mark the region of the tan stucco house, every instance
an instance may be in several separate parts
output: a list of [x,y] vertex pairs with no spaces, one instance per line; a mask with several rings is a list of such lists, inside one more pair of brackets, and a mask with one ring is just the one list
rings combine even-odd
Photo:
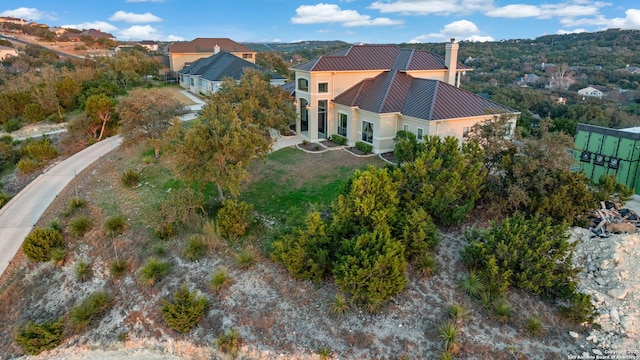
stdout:
[[508,114],[510,130],[515,128],[518,111],[458,88],[462,72],[473,70],[457,61],[458,45],[453,40],[446,44],[446,53],[444,58],[427,51],[401,48],[390,45],[353,45],[347,48],[293,67],[295,74],[295,102],[297,115],[296,132],[311,141],[328,138],[335,133],[346,137],[350,146],[359,141],[371,144],[375,152],[379,153],[393,150],[395,134],[400,130],[413,131],[421,140],[425,135],[453,136],[463,140],[471,127],[476,124],[503,114]]
[[255,63],[256,52],[228,38],[197,38],[188,42],[175,42],[168,47],[168,53],[170,68],[171,71],[177,72],[181,70],[186,66],[200,59],[208,57],[222,51],[227,52],[251,63]]
[[2,61],[11,56],[18,56],[18,50],[14,48],[0,45],[0,61]]

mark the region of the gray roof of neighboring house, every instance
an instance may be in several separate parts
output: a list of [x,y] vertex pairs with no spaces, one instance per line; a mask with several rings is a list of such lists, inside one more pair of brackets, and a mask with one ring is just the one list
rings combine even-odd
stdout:
[[[405,70],[446,70],[445,62],[444,58],[424,50],[406,49],[402,49],[393,45],[352,45],[349,47],[317,58],[302,64],[293,67],[292,69],[306,71],[346,71],[369,70],[388,70],[392,68],[398,59],[398,56],[407,56],[410,58],[405,63]],[[471,70],[471,68],[457,62],[457,70]],[[408,50],[411,54],[405,54]]]
[[403,70],[411,59],[411,50],[403,50],[399,55],[392,69],[372,78],[364,80],[336,97],[333,101],[338,104],[349,106],[357,106],[364,110],[370,111],[381,114],[397,112],[407,116],[428,120],[440,120],[478,116],[490,113],[518,113],[518,111],[441,81],[411,77]]
[[[222,51],[207,58],[200,59],[188,66],[178,72],[179,74],[192,75],[199,75],[204,79],[211,81],[220,81],[227,77],[230,77],[239,80],[242,76],[246,68],[255,69],[264,73],[265,70],[261,67],[227,52]],[[272,79],[285,79],[277,74],[272,74]]]

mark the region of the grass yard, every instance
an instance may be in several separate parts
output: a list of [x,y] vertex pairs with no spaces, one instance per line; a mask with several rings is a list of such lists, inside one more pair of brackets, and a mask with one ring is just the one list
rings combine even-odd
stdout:
[[378,166],[384,166],[385,162],[376,156],[363,158],[356,157],[344,151],[333,151],[317,154],[306,153],[294,148],[284,148],[269,155],[266,160],[253,165],[250,170],[250,180],[243,190],[240,198],[247,202],[252,203],[258,212],[279,222],[286,222],[301,216],[311,207],[321,208],[326,206],[335,199],[345,183],[356,169],[363,169],[369,165]]

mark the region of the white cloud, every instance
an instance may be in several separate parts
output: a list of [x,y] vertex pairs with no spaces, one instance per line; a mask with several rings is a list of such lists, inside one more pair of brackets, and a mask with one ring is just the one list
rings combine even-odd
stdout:
[[0,12],[0,16],[5,17],[13,17],[20,18],[24,19],[28,21],[35,21],[43,19],[50,19],[54,20],[56,18],[53,15],[39,10],[35,8],[20,7],[12,10],[7,10]]
[[625,11],[626,17],[624,18],[618,18],[612,19],[611,23],[611,27],[615,28],[632,29],[640,29],[640,9],[629,9]]
[[122,11],[118,11],[112,15],[108,20],[115,21],[122,21],[130,23],[141,23],[158,22],[162,21],[162,19],[148,12],[143,14],[139,14]]
[[431,14],[446,15],[457,13],[462,14],[467,14],[479,11],[485,11],[493,8],[493,0],[399,0],[395,1],[377,1],[372,3],[368,8],[378,10],[383,13],[399,13],[405,15],[427,15]]
[[495,8],[485,12],[485,15],[492,17],[509,18],[523,18],[528,17],[541,18],[545,18],[563,17],[572,18],[588,16],[596,16],[600,14],[600,9],[611,4],[600,2],[588,2],[580,0],[576,0],[569,2],[562,2],[554,4],[531,5],[527,4],[512,4],[501,7]]
[[373,19],[368,15],[361,14],[354,10],[342,10],[338,5],[321,3],[314,5],[301,5],[296,10],[296,15],[290,19],[293,24],[311,24],[334,23],[340,23],[344,26],[348,27],[361,26],[381,26],[398,25],[404,22],[387,18],[377,18]]
[[118,30],[118,28],[109,23],[102,21],[95,21],[91,22],[86,22],[77,24],[73,24],[63,25],[61,27],[81,30],[96,29],[105,32],[112,32]]
[[492,17],[514,18],[535,17],[540,16],[541,12],[538,6],[533,5],[517,4],[512,4],[503,7],[497,8],[491,10],[486,12],[485,15]]
[[424,34],[416,37],[410,40],[410,43],[417,43],[435,40],[441,40],[455,38],[459,40],[476,41],[493,41],[494,39],[490,36],[484,36],[480,35],[480,31],[476,25],[472,22],[467,20],[459,20],[443,26],[445,27],[437,33]]
[[560,22],[563,26],[567,27],[590,26],[596,26],[602,29],[611,28],[634,29],[640,29],[640,9],[626,9],[624,18],[617,18],[609,19],[601,15],[583,18],[572,18],[572,17],[561,19]]
[[586,32],[586,30],[582,28],[577,28],[573,30],[567,30],[561,29],[556,32],[556,34],[561,35],[569,34],[582,33]]
[[120,40],[148,40],[171,41],[184,41],[184,38],[182,37],[172,35],[166,36],[159,32],[158,29],[153,27],[149,25],[134,25],[126,29],[119,31],[117,38]]

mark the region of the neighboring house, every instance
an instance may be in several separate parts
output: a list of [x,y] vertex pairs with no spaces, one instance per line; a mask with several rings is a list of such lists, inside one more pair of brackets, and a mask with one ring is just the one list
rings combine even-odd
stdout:
[[76,42],[80,41],[80,38],[84,36],[91,37],[97,40],[104,38],[114,41],[117,39],[111,34],[109,33],[100,32],[102,31],[94,29],[90,29],[82,32],[78,34],[68,34],[67,37],[68,37],[70,41]]
[[628,72],[632,74],[640,74],[640,67],[632,66],[627,65],[626,67],[621,70]]
[[7,58],[11,56],[18,56],[18,52],[17,49],[5,46],[0,45],[0,61],[3,61]]
[[602,91],[590,86],[585,88],[578,90],[578,94],[583,96],[595,97],[601,100],[604,94]]
[[[199,60],[179,71],[179,85],[195,94],[211,94],[217,91],[225,78],[232,78],[239,81],[246,69],[255,69],[264,73],[264,69],[253,63],[240,58],[227,52],[221,51],[221,52]],[[285,78],[276,74],[272,77],[271,84],[279,86],[285,83]]]
[[140,41],[138,44],[146,49],[151,52],[157,52],[159,49],[159,45],[157,42],[148,40],[143,40],[145,41]]
[[228,38],[197,38],[188,42],[175,42],[168,47],[168,53],[171,71],[177,72],[181,70],[186,66],[200,59],[209,57],[221,51],[227,52],[251,63],[255,63],[256,52]]
[[421,140],[425,135],[452,136],[463,140],[473,125],[506,113],[509,117],[509,132],[515,128],[518,111],[458,88],[462,72],[473,70],[457,61],[458,44],[453,42],[446,44],[445,58],[423,50],[403,49],[390,45],[353,45],[347,48],[294,67],[296,83],[295,100],[297,114],[296,133],[312,141],[327,138],[334,134],[345,136],[351,146],[359,140],[372,145],[375,153],[393,151],[395,134],[400,130],[413,131]]
[[0,23],[11,23],[21,25],[26,25],[27,23],[27,21],[21,18],[9,17],[0,17]]
[[63,35],[69,31],[65,28],[59,27],[52,27],[54,28],[49,28],[49,31],[53,33],[57,36],[59,36]]

